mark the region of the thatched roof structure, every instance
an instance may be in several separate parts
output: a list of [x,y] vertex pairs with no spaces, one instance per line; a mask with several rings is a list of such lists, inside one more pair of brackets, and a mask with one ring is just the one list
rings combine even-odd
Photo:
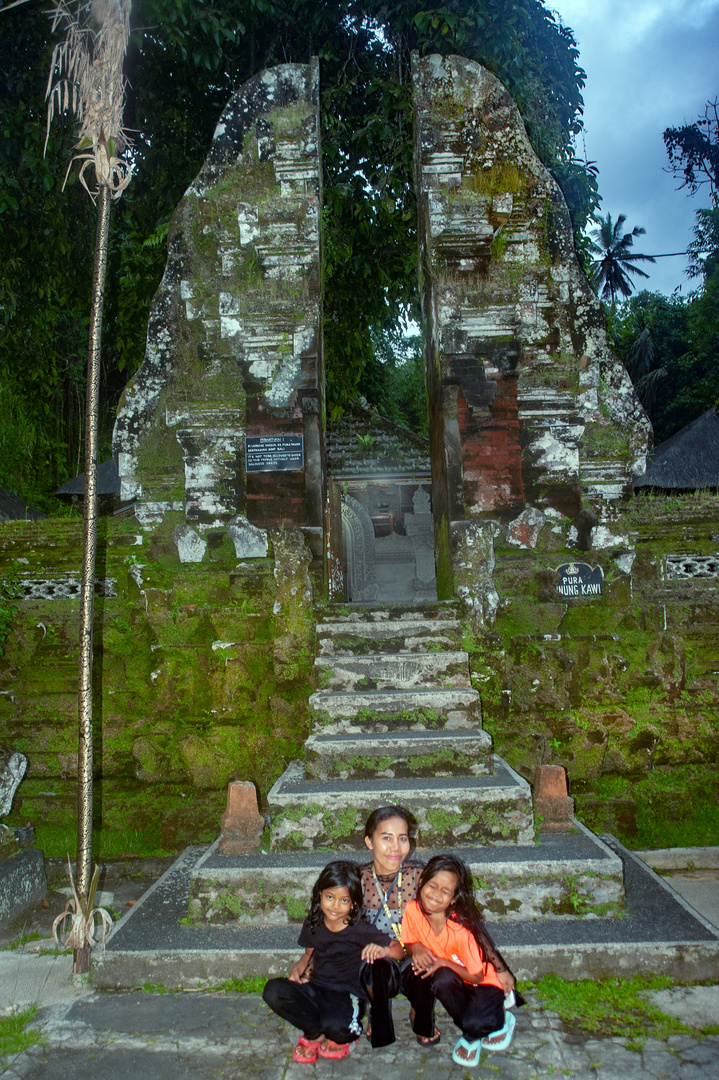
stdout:
[[4,488],[0,487],[0,521],[17,520],[37,520],[47,517],[46,513],[39,509],[30,505],[26,501]]
[[667,490],[692,490],[708,488],[719,488],[719,417],[716,406],[712,406],[698,418],[654,449],[647,459],[647,469],[645,475],[634,475],[633,488],[659,488]]
[[[121,487],[119,473],[115,462],[112,458],[98,465],[97,472],[97,495],[119,495]],[[56,492],[56,496],[69,499],[72,495],[84,496],[85,490],[85,474],[81,473],[76,477],[62,485]]]

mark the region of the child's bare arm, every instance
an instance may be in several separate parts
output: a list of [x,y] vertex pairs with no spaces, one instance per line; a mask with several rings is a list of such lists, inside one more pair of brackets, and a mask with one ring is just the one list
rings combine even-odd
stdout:
[[302,976],[304,975],[314,950],[311,948],[307,948],[303,955],[293,967],[289,975],[289,981],[298,982],[302,982],[303,980]]

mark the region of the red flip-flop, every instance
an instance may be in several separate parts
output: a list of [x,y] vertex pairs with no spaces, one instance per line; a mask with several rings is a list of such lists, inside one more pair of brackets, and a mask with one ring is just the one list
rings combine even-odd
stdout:
[[356,1044],[356,1041],[348,1043],[340,1044],[336,1043],[326,1038],[320,1045],[318,1049],[319,1056],[330,1059],[341,1059],[349,1055]]
[[[304,1036],[300,1036],[292,1052],[292,1060],[301,1064],[316,1064],[318,1057],[319,1049],[322,1039],[313,1040],[309,1040]],[[315,1052],[307,1056],[298,1054],[298,1048],[304,1047]]]

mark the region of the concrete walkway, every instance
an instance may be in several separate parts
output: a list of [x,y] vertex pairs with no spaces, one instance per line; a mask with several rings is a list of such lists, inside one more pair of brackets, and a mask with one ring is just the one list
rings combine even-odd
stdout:
[[529,1005],[517,1011],[517,1030],[511,1049],[503,1054],[484,1054],[479,1068],[470,1072],[452,1063],[450,1053],[458,1032],[445,1014],[437,1016],[444,1035],[441,1045],[428,1051],[417,1045],[408,1027],[408,1005],[402,998],[395,1003],[397,1042],[390,1048],[373,1052],[364,1038],[357,1044],[350,1060],[338,1062],[320,1060],[316,1067],[293,1064],[290,1053],[296,1033],[267,1010],[259,995],[186,993],[100,995],[75,987],[65,1002],[42,1006],[34,1023],[46,1044],[0,1060],[5,1080],[95,1080],[102,1076],[118,1080],[237,1080],[238,1075],[266,1080],[289,1080],[308,1075],[334,1080],[342,1076],[353,1080],[458,1078],[468,1075],[519,1080],[558,1075],[577,1080],[710,1080],[719,1076],[719,1036],[700,1037],[675,1036],[664,1042],[648,1038],[641,1051],[631,1050],[623,1038],[595,1038],[566,1030],[557,1015],[539,1008],[531,996]]
[[[517,1031],[509,1052],[483,1055],[479,1069],[470,1070],[452,1064],[450,1054],[458,1033],[445,1013],[437,1012],[444,1039],[431,1051],[418,1046],[408,1027],[408,1003],[400,997],[394,1007],[397,1042],[390,1048],[374,1052],[362,1038],[348,1061],[321,1061],[314,1067],[293,1064],[290,1053],[297,1034],[265,1008],[260,995],[198,992],[156,993],[97,993],[83,977],[72,977],[70,956],[51,954],[52,942],[44,939],[0,954],[0,1017],[34,1002],[40,1006],[31,1027],[39,1031],[44,1044],[0,1060],[1,1080],[165,1080],[251,1080],[290,1080],[314,1075],[325,1080],[402,1080],[476,1077],[513,1080],[560,1076],[580,1080],[719,1080],[719,1035],[703,1036],[700,1029],[719,1024],[719,985],[679,987],[652,995],[654,1003],[664,1012],[676,1017],[696,1032],[660,1040],[648,1038],[640,1049],[632,1049],[627,1039],[595,1036],[564,1024],[557,1014],[542,1008],[531,990],[526,1007],[517,1010]],[[706,911],[697,901],[700,914],[708,917],[716,893],[712,891]],[[125,885],[117,883],[115,897],[124,896]],[[51,912],[42,910],[46,925]]]

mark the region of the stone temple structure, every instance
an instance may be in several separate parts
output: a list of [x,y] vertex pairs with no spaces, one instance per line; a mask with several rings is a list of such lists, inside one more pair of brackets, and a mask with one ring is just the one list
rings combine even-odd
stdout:
[[[274,866],[286,897],[283,865],[295,875],[294,908],[278,908],[277,918],[295,919],[310,856],[319,864],[329,849],[363,850],[363,819],[378,800],[405,799],[417,810],[422,846],[467,843],[479,877],[480,846],[507,850],[507,866],[524,846],[538,877],[510,877],[497,850],[485,899],[495,913],[572,910],[574,867],[558,891],[535,857],[532,785],[546,765],[566,769],[570,796],[590,828],[636,839],[652,814],[665,823],[692,822],[716,792],[719,702],[716,663],[719,496],[666,502],[631,496],[632,481],[643,473],[651,430],[624,371],[607,347],[601,309],[575,261],[569,217],[559,188],[533,152],[514,102],[491,73],[460,57],[428,56],[414,60],[415,171],[430,439],[393,426],[366,409],[348,410],[338,426],[325,423],[322,333],[321,150],[317,64],[293,64],[258,73],[236,92],[219,121],[207,161],[177,208],[169,233],[167,269],[151,310],[145,360],[120,402],[113,442],[124,502],[134,503],[134,516],[102,518],[96,592],[97,773],[102,829],[155,852],[216,840],[230,782],[251,781],[271,822],[263,840],[286,864]],[[0,721],[3,743],[29,759],[11,813],[39,828],[75,829],[80,522],[68,518],[3,523],[0,556],[18,582],[20,608],[0,659]],[[598,863],[612,862],[612,896],[595,891],[585,902],[607,914],[621,902],[621,872],[606,851]],[[209,884],[194,895],[206,919],[217,898]],[[269,881],[264,900],[235,895],[233,903],[275,907]],[[207,864],[197,880],[220,880]]]
[[[167,269],[150,318],[146,359],[120,404],[114,440],[124,499],[135,498],[137,517],[145,524],[179,512],[185,518],[174,530],[181,559],[202,560],[207,531],[227,528],[239,555],[266,552],[265,530],[283,522],[300,527],[312,549],[312,576],[333,599],[348,597],[370,601],[377,576],[375,541],[385,563],[416,559],[416,543],[375,533],[355,498],[333,491],[325,451],[320,285],[321,168],[317,64],[288,65],[257,74],[235,95],[219,122],[207,162],[177,210],[170,233]],[[494,594],[481,569],[465,582],[470,548],[489,566],[496,523],[515,520],[520,541],[548,521],[573,520],[585,509],[595,522],[609,522],[644,462],[651,431],[626,372],[607,347],[601,310],[576,262],[569,216],[560,189],[531,148],[520,114],[504,87],[476,62],[437,55],[414,60],[415,165],[430,424],[431,486],[435,566],[412,572],[417,600],[460,595],[478,616],[492,618]]]

